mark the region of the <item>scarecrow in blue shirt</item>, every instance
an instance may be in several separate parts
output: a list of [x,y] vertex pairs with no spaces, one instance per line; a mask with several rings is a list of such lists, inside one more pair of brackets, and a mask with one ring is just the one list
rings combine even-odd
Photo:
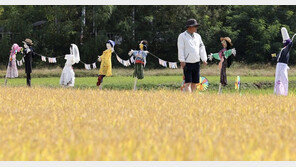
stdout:
[[135,62],[134,63],[135,65],[134,70],[133,77],[135,77],[134,88],[135,91],[137,89],[136,85],[137,83],[137,79],[143,79],[144,77],[144,67],[146,64],[146,58],[149,52],[147,50],[148,46],[148,42],[146,40],[142,40],[139,45],[139,49],[141,50],[131,50],[129,53],[129,55],[134,57]]

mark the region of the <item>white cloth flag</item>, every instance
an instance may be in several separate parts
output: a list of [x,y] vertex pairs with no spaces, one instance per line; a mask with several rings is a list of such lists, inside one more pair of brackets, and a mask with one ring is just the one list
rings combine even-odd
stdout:
[[18,61],[17,59],[17,64],[18,66],[22,66],[23,65],[23,61],[22,60]]
[[131,65],[132,64],[128,61],[130,60],[124,60],[123,63],[124,67],[125,65],[126,67]]
[[167,62],[161,59],[159,59],[159,64],[163,66],[163,67],[167,67]]
[[94,70],[95,69],[98,67],[96,67],[96,63],[93,63],[92,65]]
[[41,56],[41,60],[44,62],[46,62],[46,57],[45,56]]
[[133,63],[135,62],[133,55],[130,59],[130,62]]
[[126,67],[131,65],[132,64],[128,61],[130,60],[123,60],[118,56],[116,55],[117,60],[123,65]]
[[48,62],[51,63],[56,63],[56,61],[57,63],[56,58],[48,57]]
[[91,65],[89,64],[85,64],[85,69],[87,70],[91,70]]
[[169,62],[169,68],[177,69],[178,68],[177,63],[178,62]]

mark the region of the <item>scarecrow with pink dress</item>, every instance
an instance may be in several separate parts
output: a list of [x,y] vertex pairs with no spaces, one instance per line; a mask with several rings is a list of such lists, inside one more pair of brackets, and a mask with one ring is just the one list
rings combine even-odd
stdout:
[[18,71],[16,61],[16,55],[22,52],[23,50],[23,48],[21,47],[19,47],[19,45],[15,43],[14,45],[13,43],[10,53],[9,60],[7,69],[6,78],[14,78],[18,77]]

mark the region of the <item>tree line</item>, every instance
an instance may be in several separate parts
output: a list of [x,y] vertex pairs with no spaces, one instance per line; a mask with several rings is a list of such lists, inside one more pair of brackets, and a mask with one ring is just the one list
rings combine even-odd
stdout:
[[[35,51],[40,54],[54,57],[67,54],[71,43],[77,44],[80,50],[81,60],[87,63],[94,63],[99,55],[105,50],[105,42],[110,39],[116,41],[115,52],[124,59],[129,59],[127,54],[130,49],[137,49],[139,40],[146,39],[149,43],[148,50],[164,60],[171,61],[178,61],[177,56],[177,39],[179,34],[185,30],[185,24],[188,18],[194,18],[202,25],[198,28],[198,32],[202,37],[208,54],[218,52],[221,48],[221,44],[219,40],[221,36],[229,36],[232,40],[237,51],[237,56],[233,60],[248,64],[271,63],[271,53],[277,53],[283,47],[280,29],[283,25],[287,28],[291,37],[296,31],[296,6],[173,6],[169,5],[165,6],[63,6],[40,6],[0,6],[0,48],[1,50],[0,55],[1,65],[6,65],[8,58],[10,49],[13,43],[20,43],[26,38],[32,39],[34,43]],[[158,60],[152,57],[147,57],[147,68],[161,68],[158,64]],[[34,65],[39,67],[44,66],[50,67],[55,65],[43,63],[38,59]],[[290,64],[296,64],[295,52],[294,48],[291,53]],[[118,67],[122,66],[113,58],[113,66]],[[57,64],[62,67],[65,61],[60,59]],[[81,64],[76,67],[84,67]]]

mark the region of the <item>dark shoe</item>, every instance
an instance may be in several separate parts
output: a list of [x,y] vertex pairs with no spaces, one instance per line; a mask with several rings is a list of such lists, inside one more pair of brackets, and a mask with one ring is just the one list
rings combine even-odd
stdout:
[[27,81],[27,86],[30,87],[31,87],[31,81],[29,81],[31,80]]

